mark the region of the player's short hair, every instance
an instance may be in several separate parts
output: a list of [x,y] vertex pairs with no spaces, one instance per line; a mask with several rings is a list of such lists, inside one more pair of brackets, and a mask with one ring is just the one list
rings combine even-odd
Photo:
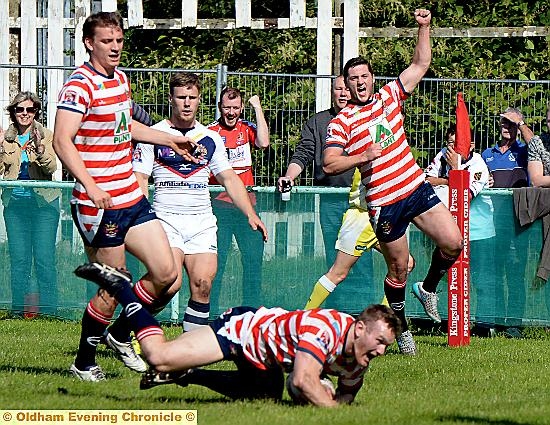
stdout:
[[373,304],[362,311],[356,319],[356,321],[361,321],[368,327],[380,320],[386,323],[389,329],[393,332],[396,337],[400,336],[402,332],[402,326],[401,321],[390,307],[380,304]]
[[226,97],[231,100],[238,98],[243,99],[243,97],[242,92],[238,89],[233,87],[227,86],[222,89],[222,90],[220,94],[220,105],[224,96],[228,96]]
[[362,57],[356,57],[349,59],[346,63],[343,70],[343,75],[346,81],[349,76],[349,71],[350,69],[360,65],[365,65],[367,66],[370,73],[374,75],[373,70],[371,65],[369,61]]
[[333,89],[336,84],[337,79],[339,78],[343,78],[345,82],[345,78],[344,75],[341,74],[333,78],[332,83],[332,85]]
[[[123,31],[123,19],[121,15],[117,12],[99,12],[91,15],[87,17],[83,25],[82,43],[84,43],[85,39],[93,39],[96,27],[118,27]],[[86,49],[89,53],[87,47]]]
[[42,103],[38,95],[32,92],[28,91],[22,91],[17,94],[9,104],[6,108],[8,112],[13,123],[17,123],[16,118],[16,113],[15,111],[18,104],[25,101],[30,100],[33,102],[33,107],[36,108],[34,119],[37,120],[39,119]]
[[170,94],[173,94],[173,89],[176,87],[196,87],[200,95],[202,87],[200,80],[197,74],[193,73],[185,72],[177,72],[172,75],[169,82]]

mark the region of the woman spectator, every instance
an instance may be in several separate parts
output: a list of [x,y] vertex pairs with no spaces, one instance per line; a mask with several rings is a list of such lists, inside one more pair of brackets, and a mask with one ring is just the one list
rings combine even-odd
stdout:
[[[42,313],[55,315],[57,307],[57,290],[55,244],[59,217],[59,191],[55,189],[17,186],[12,188],[3,188],[1,197],[4,208],[3,213],[7,235],[11,269],[12,311],[21,313],[24,309],[25,296],[29,291],[33,259],[40,295],[40,309]],[[57,167],[55,154],[52,145],[52,132],[41,125],[37,120],[40,114],[41,102],[36,94],[29,92],[19,92],[7,108],[12,123],[7,130],[0,129],[0,175],[5,180],[52,180],[52,175]]]

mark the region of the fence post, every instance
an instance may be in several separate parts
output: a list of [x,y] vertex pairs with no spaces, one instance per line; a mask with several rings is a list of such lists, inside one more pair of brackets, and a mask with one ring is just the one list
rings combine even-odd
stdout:
[[220,94],[223,89],[227,84],[227,65],[219,64],[216,67],[216,96],[215,117],[216,121],[220,118],[221,114],[217,106],[220,100]]

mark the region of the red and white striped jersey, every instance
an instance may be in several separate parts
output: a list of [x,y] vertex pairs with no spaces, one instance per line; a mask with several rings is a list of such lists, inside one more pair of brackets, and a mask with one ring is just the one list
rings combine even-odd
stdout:
[[[131,126],[132,122],[130,88],[127,77],[122,71],[116,70],[111,78],[97,72],[90,64],[86,63],[74,71],[60,91],[57,108],[73,111],[82,114],[82,121],[75,138],[74,143],[88,171],[100,189],[110,193],[114,205],[113,209],[125,208],[136,204],[143,195],[132,169],[132,157]],[[94,206],[81,183],[76,182],[73,191],[72,203]]]
[[[218,121],[213,122],[207,126],[209,129],[219,133],[224,143],[230,164],[245,186],[254,186],[254,178],[252,170],[252,157],[251,153],[255,146],[257,134],[257,128],[255,124],[245,120],[239,119],[235,127],[231,129],[225,127]],[[216,178],[212,176],[210,184],[218,184]]]
[[341,147],[350,156],[362,153],[373,143],[381,143],[383,151],[380,157],[366,163],[360,167],[362,181],[366,189],[366,201],[369,206],[380,206],[392,204],[405,198],[415,190],[425,179],[422,169],[417,165],[409,147],[403,125],[403,117],[401,103],[408,96],[398,79],[382,87],[379,92],[375,93],[370,101],[364,105],[356,105],[349,103],[328,125],[326,147]]
[[294,362],[297,350],[311,354],[322,365],[324,373],[340,377],[339,383],[347,387],[354,387],[362,383],[362,378],[367,369],[356,363],[354,356],[346,356],[344,350],[346,337],[350,328],[354,321],[352,316],[329,309],[323,309],[288,311],[280,308],[269,308],[261,307],[255,312],[250,312],[230,318],[225,327],[217,331],[230,340],[241,345],[246,358],[258,368],[264,370],[278,365],[288,372],[293,370]]

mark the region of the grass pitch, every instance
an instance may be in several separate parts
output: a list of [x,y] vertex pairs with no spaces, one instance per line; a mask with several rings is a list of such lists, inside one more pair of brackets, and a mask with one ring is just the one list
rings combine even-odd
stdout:
[[[472,338],[471,346],[453,349],[446,346],[446,336],[420,336],[416,338],[421,355],[411,358],[397,354],[396,347],[391,347],[386,356],[374,360],[354,404],[333,409],[293,406],[286,395],[282,404],[266,401],[234,402],[204,388],[193,386],[183,389],[172,385],[140,391],[138,387],[140,376],[128,370],[104,346],[99,349],[98,360],[109,380],[99,383],[79,382],[68,371],[76,352],[80,328],[79,323],[40,319],[26,320],[5,317],[0,319],[0,409],[98,409],[103,411],[111,409],[145,409],[158,410],[197,409],[199,424],[285,424],[331,424],[411,424],[534,425],[550,424],[550,336],[544,332],[532,333],[528,339],[511,340],[500,337],[489,339]],[[179,328],[167,328],[167,335],[174,336],[179,332]],[[220,367],[232,367],[228,362]]]

